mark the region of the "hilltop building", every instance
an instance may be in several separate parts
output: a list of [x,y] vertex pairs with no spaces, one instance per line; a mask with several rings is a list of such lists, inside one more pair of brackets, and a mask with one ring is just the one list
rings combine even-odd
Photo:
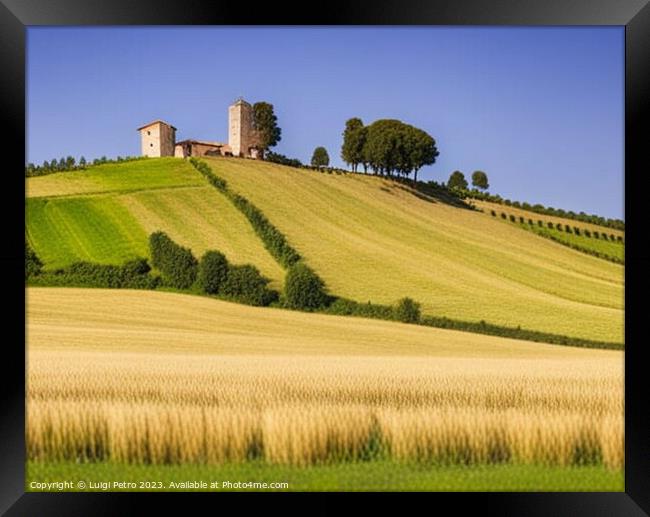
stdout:
[[167,122],[158,119],[138,128],[141,136],[141,149],[142,155],[152,157],[173,156],[177,157],[200,156],[213,156],[217,155],[259,158],[259,152],[256,146],[256,137],[253,125],[253,106],[240,97],[229,108],[229,143],[211,141],[188,139],[176,142],[176,128]]

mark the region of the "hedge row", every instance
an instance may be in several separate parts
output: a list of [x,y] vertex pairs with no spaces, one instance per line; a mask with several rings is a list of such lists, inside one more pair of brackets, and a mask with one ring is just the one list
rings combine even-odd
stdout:
[[[588,237],[600,238],[604,240],[608,240],[613,242],[617,241],[623,243],[624,239],[620,235],[608,234],[604,232],[592,231],[576,227],[572,227],[567,224],[555,223],[547,220],[546,225],[549,229],[554,229],[579,236],[583,234]],[[511,222],[516,222],[516,217],[513,215],[509,215],[504,212],[501,212],[501,219],[510,219]],[[532,219],[526,219],[520,216],[518,221],[522,224],[526,224],[533,225],[534,223]],[[541,220],[537,220],[538,226],[543,227],[545,223]],[[490,210],[491,216],[496,217],[497,213],[493,210]]]
[[62,172],[69,172],[79,170],[85,170],[91,167],[108,163],[118,163],[146,159],[148,156],[128,156],[124,157],[118,156],[114,159],[110,159],[105,156],[95,159],[91,162],[87,162],[83,156],[77,161],[72,155],[58,160],[54,159],[50,162],[46,161],[41,165],[36,165],[30,162],[25,168],[25,177],[31,177],[40,176]]
[[422,324],[422,319],[420,313],[420,305],[409,298],[404,298],[398,301],[395,306],[367,303],[360,303],[355,301],[342,298],[338,298],[328,307],[322,312],[335,315],[353,316],[385,320],[394,321],[400,321],[406,323]]
[[591,249],[581,246],[578,244],[568,242],[561,239],[551,234],[539,234],[537,235],[541,235],[561,244],[581,252],[618,264],[625,265],[625,260],[620,258],[605,254],[596,250]]
[[593,340],[523,329],[520,327],[509,327],[490,324],[484,321],[476,322],[471,322],[451,319],[446,317],[424,316],[421,320],[421,324],[426,326],[463,331],[529,341],[569,346],[592,348],[620,350],[624,348],[623,344]]
[[162,283],[160,277],[150,274],[151,269],[146,259],[138,258],[127,262],[122,265],[105,265],[87,262],[76,262],[67,267],[57,269],[51,272],[46,272],[29,278],[30,285],[64,286],[110,288],[154,289]]
[[195,168],[214,186],[226,195],[237,208],[244,214],[251,224],[254,230],[262,241],[265,247],[278,262],[285,268],[287,268],[298,262],[301,258],[297,251],[291,247],[282,233],[274,226],[270,222],[259,209],[244,197],[231,191],[228,187],[227,182],[215,175],[211,169],[206,163],[191,157],[190,161]]
[[511,206],[539,214],[565,218],[625,231],[625,225],[624,221],[617,219],[606,218],[592,214],[587,214],[583,212],[577,213],[551,207],[546,207],[540,204],[536,204],[532,205],[526,202],[512,201],[508,199],[504,199],[498,195],[494,195],[476,190],[461,189],[457,189],[457,194],[462,197],[483,200],[507,206]]
[[42,262],[26,240],[25,243],[25,281],[29,278],[37,275],[41,273],[43,266]]
[[152,259],[152,265],[160,271],[165,285],[179,289],[186,289],[191,287],[194,283],[196,279],[198,270],[198,261],[192,254],[191,250],[178,245],[163,232],[158,231],[151,234],[149,240],[150,252]]

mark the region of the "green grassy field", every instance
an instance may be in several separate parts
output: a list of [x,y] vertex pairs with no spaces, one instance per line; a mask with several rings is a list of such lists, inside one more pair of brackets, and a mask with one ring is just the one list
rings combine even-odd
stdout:
[[59,173],[26,179],[26,195],[31,198],[38,197],[66,196],[95,193],[120,192],[149,189],[172,188],[191,186],[200,186],[205,184],[200,175],[194,173],[193,169],[185,162],[172,158],[159,158],[107,164],[95,166],[87,170]]
[[265,213],[322,277],[333,293],[363,302],[391,303],[403,296],[409,296],[422,303],[424,313],[474,321],[484,320],[495,323],[588,338],[623,342],[623,267],[575,251],[516,227],[502,224],[483,214],[416,197],[404,185],[371,176],[326,174],[245,160],[206,158],[216,174],[226,179],[233,190],[244,195]]
[[[28,462],[25,491],[43,491],[30,484],[71,480],[75,487],[64,491],[206,491],[210,492],[233,491],[469,491],[624,491],[624,472],[600,467],[554,467],[523,465],[506,465],[469,467],[455,466],[435,466],[412,463],[374,461],[364,463],[296,468],[255,463],[214,466],[197,465],[163,466],[130,465],[106,463],[89,464]],[[288,483],[288,488],[243,488],[239,483]],[[208,489],[186,488],[180,483],[207,482]],[[134,483],[136,487],[125,485],[114,486],[115,482]],[[77,487],[80,480],[84,483],[84,488]]]
[[197,258],[208,249],[219,249],[235,264],[253,263],[263,274],[272,280],[271,287],[280,288],[285,273],[264,248],[247,221],[224,197],[206,184],[201,176],[186,162],[173,159],[151,159],[115,165],[98,166],[85,172],[60,173],[27,180],[28,197],[26,206],[27,237],[48,270],[63,267],[75,261],[84,260],[108,264],[118,264],[137,256],[148,257],[148,234],[158,230],[165,231],[177,242],[192,249]]

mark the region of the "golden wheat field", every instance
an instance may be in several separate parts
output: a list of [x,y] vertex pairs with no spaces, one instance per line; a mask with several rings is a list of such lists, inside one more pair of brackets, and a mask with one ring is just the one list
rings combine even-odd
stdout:
[[[398,460],[460,464],[509,463],[567,465],[598,462],[619,470],[623,464],[623,353],[616,351],[588,350],[523,342],[403,324],[248,307],[196,297],[166,293],[75,289],[29,288],[27,295],[28,384],[27,447],[30,461],[110,461],[144,464],[225,463],[257,459],[273,464],[305,465],[366,460],[382,455]],[[199,337],[200,345],[192,351],[192,343]]]

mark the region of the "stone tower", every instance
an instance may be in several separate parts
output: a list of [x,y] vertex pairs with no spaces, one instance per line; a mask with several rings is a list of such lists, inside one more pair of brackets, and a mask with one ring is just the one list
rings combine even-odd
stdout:
[[139,128],[141,136],[141,151],[143,156],[155,157],[170,156],[174,156],[175,138],[176,128],[161,120],[156,120],[148,124]]
[[[242,98],[239,98],[236,102],[229,107],[229,144],[233,156],[240,156],[247,157],[251,156],[251,147],[255,144],[254,140],[253,121],[253,110],[251,105]],[[255,150],[252,154],[256,155]]]

